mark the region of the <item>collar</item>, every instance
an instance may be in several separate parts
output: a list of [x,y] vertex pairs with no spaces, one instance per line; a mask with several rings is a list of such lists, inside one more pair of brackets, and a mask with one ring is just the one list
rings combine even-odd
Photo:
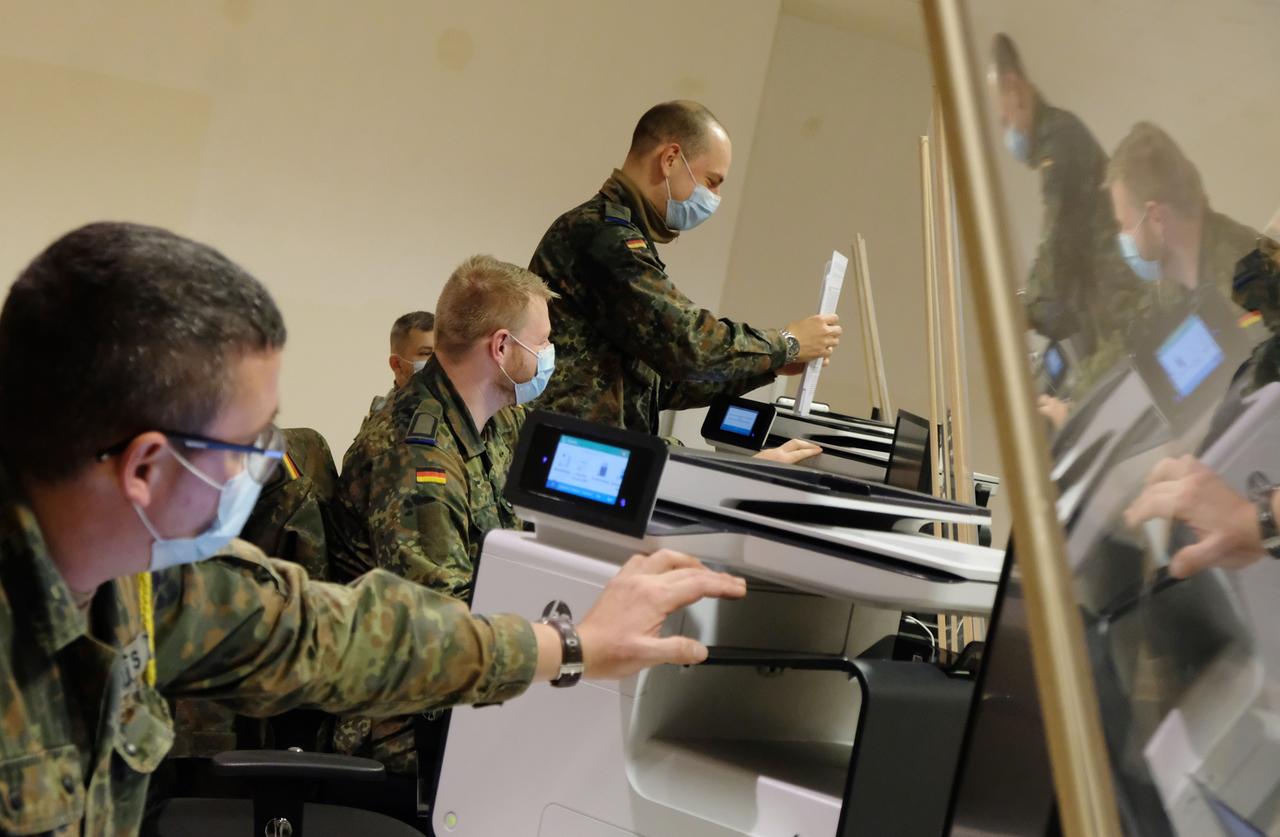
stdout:
[[486,449],[480,431],[476,428],[468,408],[437,359],[433,357],[424,369],[413,376],[405,388],[414,388],[420,396],[429,396],[438,402],[442,409],[442,421],[448,424],[466,459],[479,455]]
[[1054,129],[1054,123],[1057,110],[1047,102],[1037,89],[1033,88],[1034,94],[1034,114],[1030,133],[1031,145],[1029,152],[1029,165],[1034,168],[1038,168],[1048,156],[1042,153],[1050,142],[1050,137]]
[[632,213],[632,220],[652,242],[667,244],[679,237],[679,232],[671,229],[667,226],[664,214],[660,212],[648,198],[643,195],[635,182],[620,169],[614,169],[610,177],[599,190],[608,199],[628,206]]
[[12,607],[27,609],[40,646],[49,654],[53,655],[86,633],[88,628],[87,611],[78,608],[67,584],[54,564],[32,509],[4,467],[0,465],[0,563],[5,591]]
[[1225,215],[1215,211],[1206,204],[1201,222],[1200,241],[1197,269],[1197,285],[1218,285],[1230,297],[1235,263],[1256,246],[1257,234],[1254,230],[1237,222]]

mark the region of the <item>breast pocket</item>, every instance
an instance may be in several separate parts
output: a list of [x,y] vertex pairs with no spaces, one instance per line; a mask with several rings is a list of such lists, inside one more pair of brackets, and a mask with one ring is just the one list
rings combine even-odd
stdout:
[[85,792],[78,751],[73,744],[0,762],[0,832],[16,835],[79,833],[79,824],[83,818],[85,807]]
[[164,699],[153,689],[142,685],[130,696],[123,701],[114,748],[116,753],[129,769],[136,773],[149,774],[155,770],[173,745],[174,735],[171,717]]

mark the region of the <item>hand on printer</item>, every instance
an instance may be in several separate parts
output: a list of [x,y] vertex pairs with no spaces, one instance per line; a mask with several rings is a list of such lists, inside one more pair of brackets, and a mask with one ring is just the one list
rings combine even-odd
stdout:
[[1037,407],[1039,413],[1050,421],[1055,430],[1060,430],[1064,425],[1069,415],[1070,407],[1070,402],[1053,396],[1041,395],[1038,400]]
[[[1199,460],[1189,455],[1174,459],[1164,459],[1157,464],[1148,476],[1144,490],[1125,512],[1126,523],[1134,528],[1149,520],[1162,518],[1185,523],[1197,538],[1196,542],[1184,547],[1171,556],[1169,570],[1171,576],[1182,578],[1212,567],[1242,568],[1267,555],[1261,537],[1258,506],[1238,493]],[[1274,493],[1268,497],[1268,502],[1275,502]]]
[[[691,665],[702,662],[707,656],[707,648],[692,638],[676,636],[661,638],[659,634],[663,623],[673,612],[707,597],[740,598],[746,595],[746,581],[740,578],[709,570],[693,557],[669,550],[660,550],[648,555],[633,555],[606,585],[593,606],[577,626],[583,650],[584,676],[593,679],[621,679],[649,667],[661,664]],[[559,639],[554,630],[544,625],[535,625],[539,643],[538,679],[554,679],[560,662]]]
[[787,464],[795,464],[822,453],[822,448],[811,442],[797,439],[793,439],[788,441],[780,447],[763,450],[755,454],[753,458],[757,458]]

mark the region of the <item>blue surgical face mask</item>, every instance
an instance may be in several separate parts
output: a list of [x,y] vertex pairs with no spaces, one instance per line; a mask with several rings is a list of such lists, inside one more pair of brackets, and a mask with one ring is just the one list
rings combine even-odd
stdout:
[[[1123,256],[1133,272],[1142,280],[1148,282],[1159,282],[1163,276],[1160,261],[1142,258],[1133,233],[1121,231],[1118,235],[1118,241]],[[1145,211],[1143,216],[1134,230],[1135,234],[1144,222],[1147,216]]]
[[706,220],[718,209],[720,197],[695,178],[687,161],[681,151],[680,156],[694,184],[694,190],[691,196],[683,201],[675,201],[671,196],[669,176],[666,181],[668,194],[665,223],[673,230],[682,231],[691,230]]
[[532,378],[525,382],[515,382],[500,364],[499,368],[515,388],[516,404],[524,404],[534,401],[544,392],[555,369],[555,353],[554,344],[549,344],[540,351],[535,351],[511,334],[511,338],[518,344],[537,358],[537,370]]
[[1005,131],[1003,139],[1007,149],[1018,162],[1025,164],[1029,162],[1030,156],[1030,141],[1027,134],[1010,125]]
[[175,566],[202,561],[218,553],[234,538],[240,534],[256,503],[263,485],[255,480],[247,467],[221,485],[199,470],[177,451],[170,448],[173,454],[184,467],[203,482],[220,492],[216,519],[205,531],[192,537],[167,539],[161,536],[140,506],[135,503],[134,508],[145,527],[154,539],[149,570],[154,572]]

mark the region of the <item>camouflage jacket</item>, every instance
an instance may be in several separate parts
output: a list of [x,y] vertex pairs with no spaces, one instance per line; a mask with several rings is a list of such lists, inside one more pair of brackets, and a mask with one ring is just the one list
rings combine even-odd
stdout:
[[1103,188],[1108,157],[1080,118],[1037,97],[1028,165],[1040,173],[1043,208],[1042,235],[1028,279],[1026,305],[1030,326],[1052,340],[1071,339],[1080,357],[1090,355],[1104,338],[1123,330],[1128,313],[1141,290],[1140,281],[1125,264],[1117,242],[1118,229],[1107,192]]
[[[386,409],[366,422],[345,456],[339,491],[344,526],[355,531],[344,540],[357,545],[349,554],[352,562],[346,571],[355,575],[377,566],[464,601],[470,597],[474,569],[484,535],[490,530],[517,528],[522,524],[502,492],[526,411],[521,406],[502,410],[478,433],[467,408],[437,360],[433,360],[397,393]],[[412,723],[408,717],[372,722],[368,718],[352,717],[341,720],[334,733],[334,748],[339,752],[376,758],[394,773],[410,773],[415,762]]]
[[361,429],[344,458],[337,499],[342,508],[342,527],[356,530],[345,538],[360,545],[352,554],[356,564],[344,570],[349,578],[377,566],[456,598],[469,599],[474,566],[484,534],[495,528],[519,528],[520,522],[502,492],[526,410],[520,406],[502,410],[479,432],[468,410],[437,360],[432,361],[395,395],[388,409]]
[[371,401],[368,413],[366,419],[381,411],[387,406],[394,396],[397,388],[393,386],[386,394],[375,396]]
[[0,472],[0,676],[0,834],[133,835],[139,830],[149,777],[171,746],[173,732],[165,697],[195,696],[220,700],[243,714],[264,716],[303,706],[338,712],[400,713],[464,702],[492,703],[518,696],[533,678],[537,650],[530,623],[516,616],[473,617],[463,605],[383,572],[372,572],[350,587],[310,581],[301,566],[270,560],[245,542],[235,541],[226,556],[153,574],[156,682],[149,686],[145,673],[150,654],[134,576],[103,584],[88,607],[80,610],[52,560],[31,508]]
[[690,300],[669,280],[639,206],[614,174],[593,198],[560,216],[545,233],[532,258],[529,268],[561,296],[549,305],[558,368],[537,406],[599,423],[656,433],[659,411],[705,405],[718,392],[742,393],[769,383],[785,361],[786,346],[777,329],[762,330],[713,315]]
[[[240,536],[273,557],[302,565],[313,579],[322,580],[328,577],[327,531],[332,528],[329,518],[329,507],[336,489],[337,473],[328,444],[317,431],[307,428],[290,428],[283,431],[286,441],[286,454],[283,464],[263,490]],[[184,699],[174,703],[175,740],[170,756],[210,756],[240,746],[235,727],[235,714],[221,704],[206,700]],[[260,736],[249,744],[261,744]]]
[[255,545],[271,556],[301,564],[313,579],[324,580],[329,574],[325,532],[333,526],[328,519],[328,507],[336,491],[338,475],[328,444],[317,431],[307,428],[291,428],[283,431],[286,439],[286,456],[282,466],[264,488],[240,538]]
[[[1111,333],[1103,340],[1093,354],[1082,363],[1074,391],[1083,396],[1110,369],[1128,356],[1127,335],[1130,328],[1137,322],[1187,303],[1194,292],[1175,281],[1145,282],[1141,293],[1126,314],[1126,329]],[[1220,213],[1206,208],[1202,225],[1199,258],[1197,272],[1198,286],[1212,285],[1227,299],[1232,299],[1232,286],[1238,260],[1255,248],[1257,241],[1257,232]]]

